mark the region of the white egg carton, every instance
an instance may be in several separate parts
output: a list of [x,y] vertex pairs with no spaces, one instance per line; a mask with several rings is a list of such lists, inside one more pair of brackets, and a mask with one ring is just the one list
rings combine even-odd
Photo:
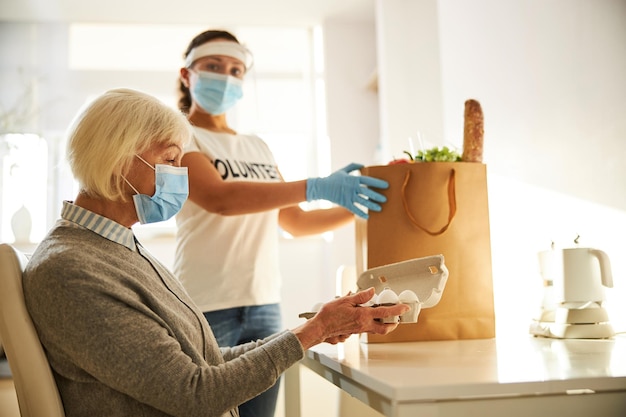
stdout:
[[446,284],[449,273],[445,265],[444,256],[440,254],[389,264],[369,269],[361,273],[357,281],[358,290],[363,290],[373,287],[378,295],[386,288],[388,288],[399,294],[406,290],[414,292],[418,298],[422,308],[429,308],[437,305],[440,300]]
[[[374,307],[402,302],[411,306],[410,310],[402,316],[385,318],[382,322],[389,323],[412,323],[417,322],[417,318],[422,308],[429,308],[435,306],[440,300],[448,278],[448,271],[445,265],[443,255],[434,255],[371,268],[361,273],[357,281],[358,291],[374,287],[375,293],[371,300],[360,306],[367,307]],[[314,316],[323,303],[317,303],[312,312],[302,313],[298,317],[309,319]]]

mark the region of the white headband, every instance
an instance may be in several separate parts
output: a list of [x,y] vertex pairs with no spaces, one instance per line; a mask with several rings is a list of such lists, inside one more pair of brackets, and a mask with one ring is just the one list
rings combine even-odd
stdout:
[[190,51],[185,60],[185,64],[186,68],[190,68],[194,61],[203,57],[215,55],[222,55],[231,57],[240,60],[245,66],[247,71],[251,68],[253,61],[251,52],[244,46],[236,42],[230,41],[211,41],[194,48]]

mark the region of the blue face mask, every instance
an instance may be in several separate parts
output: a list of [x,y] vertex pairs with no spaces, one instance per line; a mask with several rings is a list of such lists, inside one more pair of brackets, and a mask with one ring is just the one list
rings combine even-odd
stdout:
[[239,99],[243,97],[242,85],[243,81],[235,77],[211,72],[198,71],[198,78],[190,92],[195,102],[203,109],[207,112],[214,115],[222,114],[234,106]]
[[169,219],[179,212],[188,196],[188,172],[186,167],[175,167],[168,165],[156,164],[154,168],[147,162],[137,155],[138,158],[155,170],[155,193],[152,197],[140,193],[124,178],[127,183],[136,193],[133,197],[137,215],[141,224],[153,223],[164,221]]

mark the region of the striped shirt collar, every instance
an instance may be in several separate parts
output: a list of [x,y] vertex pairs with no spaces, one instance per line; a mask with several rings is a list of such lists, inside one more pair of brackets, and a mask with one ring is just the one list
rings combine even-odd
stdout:
[[69,201],[64,201],[61,213],[62,219],[86,228],[109,240],[122,245],[134,251],[138,250],[135,242],[135,237],[132,230],[110,219],[92,212],[86,209],[76,205]]

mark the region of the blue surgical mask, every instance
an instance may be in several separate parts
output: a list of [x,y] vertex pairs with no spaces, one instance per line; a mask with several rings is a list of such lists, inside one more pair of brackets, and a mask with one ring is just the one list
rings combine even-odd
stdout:
[[152,223],[164,221],[169,219],[179,212],[188,196],[188,172],[186,167],[174,167],[169,165],[157,164],[153,167],[141,157],[137,155],[138,158],[155,170],[155,193],[152,197],[140,193],[124,178],[127,183],[136,193],[133,197],[137,215],[141,224]]
[[239,99],[243,97],[242,86],[243,82],[241,79],[231,76],[211,72],[199,71],[198,76],[193,88],[190,92],[195,102],[208,113],[215,115],[223,114],[235,105]]

